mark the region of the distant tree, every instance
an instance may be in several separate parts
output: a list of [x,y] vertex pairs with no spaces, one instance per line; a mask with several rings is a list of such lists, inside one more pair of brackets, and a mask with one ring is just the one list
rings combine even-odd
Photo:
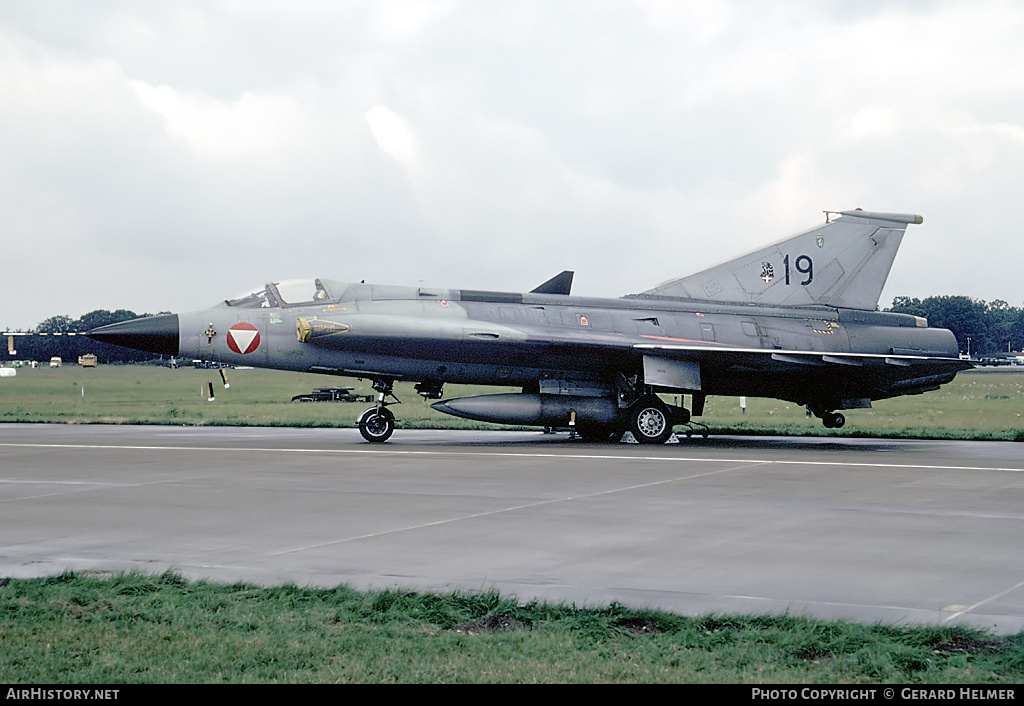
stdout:
[[996,300],[989,304],[990,328],[990,339],[997,350],[1004,352],[1008,350],[1021,350],[1024,345],[1024,310],[1012,307],[1002,300]]
[[103,326],[128,320],[134,319],[140,316],[130,310],[120,309],[113,312],[106,310],[96,310],[85,314],[76,321],[76,325],[80,331],[88,331]]
[[120,362],[140,362],[154,359],[153,354],[119,347],[92,340],[82,335],[67,335],[71,333],[81,334],[101,326],[142,317],[131,310],[120,309],[116,311],[96,310],[88,313],[76,320],[64,315],[50,317],[36,327],[35,333],[44,335],[27,337],[19,343],[19,355],[27,359],[46,361],[53,357],[60,357],[66,362],[77,362],[79,356],[89,352],[95,354],[101,363]]
[[901,296],[895,297],[891,308],[884,310],[892,312],[908,314],[916,316],[926,316],[926,311],[920,299]]
[[69,316],[63,315],[56,315],[48,318],[39,324],[36,329],[36,333],[55,334],[59,333],[61,334],[76,331],[75,323]]
[[966,350],[968,336],[972,341],[972,352],[980,353],[989,352],[992,348],[988,330],[990,325],[985,303],[965,296],[943,296],[939,297],[930,297],[926,300],[931,302],[931,312],[928,316],[929,322],[936,326],[950,329],[956,336],[962,350]]
[[1024,310],[1013,307],[1003,300],[995,300],[990,304],[964,296],[935,296],[922,299],[904,297],[896,297],[891,308],[886,311],[916,315],[927,318],[930,326],[949,329],[954,333],[961,351],[967,353],[970,338],[969,348],[972,355],[1008,350],[1020,350],[1024,344]]
[[53,357],[59,357],[63,360],[68,360],[77,356],[76,337],[67,334],[77,331],[74,320],[65,315],[56,315],[46,319],[37,326],[35,330],[38,335],[31,338],[20,348],[34,359],[45,361]]

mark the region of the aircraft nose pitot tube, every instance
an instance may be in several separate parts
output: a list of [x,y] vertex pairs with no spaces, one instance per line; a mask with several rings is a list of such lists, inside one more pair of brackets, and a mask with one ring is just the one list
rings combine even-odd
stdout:
[[103,326],[85,333],[89,338],[106,343],[164,355],[175,356],[179,354],[180,340],[179,318],[177,314],[164,314],[155,316],[131,320]]

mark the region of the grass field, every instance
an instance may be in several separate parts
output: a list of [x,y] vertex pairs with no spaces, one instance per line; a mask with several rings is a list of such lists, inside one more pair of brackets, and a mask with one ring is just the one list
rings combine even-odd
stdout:
[[615,605],[587,609],[507,600],[494,593],[441,595],[394,591],[360,593],[344,587],[330,589],[189,582],[171,573],[156,576],[130,574],[101,577],[66,574],[50,578],[0,580],[0,684],[175,683],[647,683],[858,684],[1020,683],[1024,677],[1024,634],[1001,637],[966,628],[870,625],[786,616],[682,616]]
[[[612,606],[601,609],[526,603],[492,593],[437,595],[400,591],[358,592],[343,586],[332,589],[193,583],[172,574],[92,576],[70,574],[36,579],[0,579],[0,684],[161,683],[396,683],[400,682],[575,683],[653,682],[790,684],[889,683],[1021,683],[1024,679],[1024,633],[1004,637],[966,628],[872,625],[789,616],[684,616]],[[218,371],[137,366],[21,369],[15,378],[0,378],[0,422],[24,422],[351,426],[365,403],[290,403],[291,397],[316,387],[355,386],[359,394],[370,394],[368,383],[324,376],[261,370],[229,370],[230,389],[224,389]],[[715,433],[885,436],[1024,440],[1024,373],[981,371],[964,373],[941,391],[877,403],[873,410],[850,410],[844,430],[827,430],[795,405],[751,397],[744,415],[736,398],[710,398],[704,420]],[[397,385],[400,427],[488,427],[434,412],[408,385]],[[445,386],[448,397],[509,390]],[[215,401],[206,401],[207,383],[214,382]]]
[[[132,365],[116,366],[19,369],[14,378],[0,378],[0,422],[134,423],[200,425],[351,426],[366,404],[355,403],[291,403],[291,396],[309,392],[313,387],[354,386],[358,394],[372,394],[368,382],[330,376],[254,369],[227,370],[230,388],[225,390],[217,370]],[[775,400],[748,397],[746,413],[740,409],[738,398],[709,398],[703,420],[716,433],[851,436],[855,435],[1024,441],[1024,372],[986,370],[965,372],[939,391],[877,402],[872,409],[846,411],[847,425],[841,430],[825,430],[818,419],[808,418],[803,407]],[[486,428],[490,426],[437,413],[407,384],[398,384],[395,392],[403,404],[393,407],[401,428]],[[446,397],[510,391],[508,388],[445,386]],[[215,399],[207,402],[207,383],[214,383]]]

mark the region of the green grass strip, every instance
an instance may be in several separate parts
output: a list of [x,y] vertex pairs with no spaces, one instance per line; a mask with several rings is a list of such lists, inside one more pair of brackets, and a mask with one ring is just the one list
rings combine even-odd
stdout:
[[520,602],[493,592],[440,594],[405,591],[359,592],[343,586],[324,589],[287,585],[271,587],[187,581],[174,571],[158,575],[131,573],[103,577],[70,573],[39,579],[0,579],[0,683],[68,684],[105,683],[670,683],[1020,683],[1024,677],[1024,634],[997,636],[981,630],[958,627],[866,625],[793,616],[685,616],[613,605],[595,608]]
[[[353,386],[358,395],[374,394],[368,382],[323,375],[269,370],[245,369],[227,371],[231,387],[224,389],[218,370],[177,369],[148,365],[83,367],[19,369],[15,377],[0,379],[0,422],[36,422],[314,427],[351,427],[367,403],[291,402],[293,396],[309,392],[315,387]],[[710,397],[701,420],[716,434],[728,434],[996,440],[1024,441],[1024,372],[999,371],[967,371],[937,391],[876,402],[872,409],[846,410],[846,427],[836,430],[824,429],[819,419],[809,418],[803,406],[771,399],[749,398],[744,412],[738,398]],[[397,384],[395,393],[403,403],[393,407],[400,428],[433,428],[494,429],[499,427],[453,417],[434,411],[409,384]],[[509,388],[445,385],[445,397],[451,397],[510,392]],[[668,402],[689,406],[690,400],[675,395],[663,395]],[[206,401],[209,382],[214,384],[215,401]]]

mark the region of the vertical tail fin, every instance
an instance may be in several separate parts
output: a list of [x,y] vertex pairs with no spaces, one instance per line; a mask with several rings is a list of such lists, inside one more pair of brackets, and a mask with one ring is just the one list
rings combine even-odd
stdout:
[[637,296],[664,296],[737,303],[795,306],[818,304],[839,307],[873,310],[876,306],[908,223],[921,224],[923,217],[909,214],[877,213],[855,210],[839,212],[841,217],[758,250],[691,275],[664,283]]

